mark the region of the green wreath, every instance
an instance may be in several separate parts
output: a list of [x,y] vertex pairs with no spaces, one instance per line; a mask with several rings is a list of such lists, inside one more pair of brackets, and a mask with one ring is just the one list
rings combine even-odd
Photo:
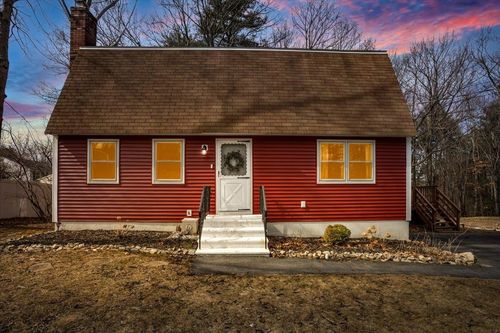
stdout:
[[239,151],[233,151],[226,154],[225,154],[224,158],[223,165],[229,172],[233,173],[239,171],[245,165],[245,161],[243,157]]

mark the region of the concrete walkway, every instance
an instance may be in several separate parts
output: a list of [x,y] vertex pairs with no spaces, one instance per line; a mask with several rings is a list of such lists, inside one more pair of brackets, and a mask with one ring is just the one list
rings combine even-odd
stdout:
[[[393,274],[464,277],[494,279],[500,279],[500,232],[472,231],[459,236],[459,251],[473,251],[478,258],[478,263],[472,266],[464,266],[429,264],[382,262],[359,261],[339,262],[320,260],[289,258],[284,259],[260,257],[221,256],[199,256],[194,258],[191,270],[193,274],[239,274],[262,275],[289,274],[337,274],[341,275],[352,274]],[[441,240],[445,241],[451,237],[456,239],[457,233],[432,235]]]

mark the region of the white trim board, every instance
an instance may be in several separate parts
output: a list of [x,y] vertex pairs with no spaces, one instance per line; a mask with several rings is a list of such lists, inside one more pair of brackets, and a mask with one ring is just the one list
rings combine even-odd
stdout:
[[86,230],[120,230],[143,231],[158,231],[175,232],[177,227],[182,225],[182,223],[168,222],[122,222],[61,222],[59,230],[67,230],[71,231]]
[[363,50],[339,50],[319,49],[313,50],[307,49],[291,48],[287,49],[269,48],[237,48],[197,47],[147,47],[110,47],[88,46],[78,48],[82,50],[94,50],[131,51],[227,51],[247,51],[270,52],[289,52],[312,53],[335,53],[366,54],[387,54],[387,50],[375,50],[371,51]]
[[407,136],[406,141],[406,221],[411,221],[412,205],[412,138]]
[[381,238],[386,236],[386,234],[390,234],[392,239],[409,240],[409,221],[393,220],[395,221],[342,221],[320,222],[268,222],[267,227],[269,236],[305,237],[319,237],[323,236],[324,231],[328,225],[340,224],[346,226],[351,232],[351,238],[363,238],[362,234],[370,228],[370,227],[375,226],[377,230],[375,236]]
[[52,145],[52,222],[55,223],[55,229],[57,232],[58,224],[57,226],[58,218],[58,149],[59,145],[58,136],[54,134]]

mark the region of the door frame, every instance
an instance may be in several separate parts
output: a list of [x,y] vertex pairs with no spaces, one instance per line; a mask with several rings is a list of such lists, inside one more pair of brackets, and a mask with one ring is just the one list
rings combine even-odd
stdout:
[[241,141],[249,143],[249,148],[247,152],[247,164],[248,172],[250,179],[249,193],[250,197],[250,210],[249,215],[253,215],[253,143],[252,138],[216,138],[215,143],[215,156],[216,160],[215,163],[215,185],[216,210],[216,214],[236,214],[233,212],[220,212],[220,181],[218,175],[221,167],[220,154],[220,145],[225,142],[237,141]]

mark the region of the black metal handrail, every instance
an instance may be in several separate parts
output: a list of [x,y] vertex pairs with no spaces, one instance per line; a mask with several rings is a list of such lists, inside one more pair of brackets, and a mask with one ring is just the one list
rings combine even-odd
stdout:
[[198,223],[198,233],[199,237],[198,244],[198,248],[201,248],[201,239],[203,224],[205,219],[209,212],[210,208],[210,195],[211,197],[210,190],[210,186],[204,186],[202,190],[202,191],[199,208]]
[[[262,220],[264,224],[265,235],[267,238],[267,210],[266,197],[265,190],[264,186],[260,186],[259,189],[259,199],[260,213],[262,217]],[[267,240],[266,242],[266,249],[267,247]]]

